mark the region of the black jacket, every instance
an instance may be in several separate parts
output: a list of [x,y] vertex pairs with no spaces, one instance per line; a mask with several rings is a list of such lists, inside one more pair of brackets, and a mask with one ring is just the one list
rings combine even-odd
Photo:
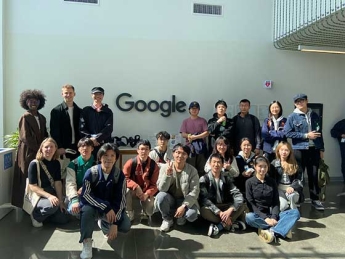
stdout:
[[332,137],[335,138],[337,138],[339,142],[341,145],[345,145],[345,142],[341,142],[341,135],[345,133],[345,119],[343,119],[335,124],[333,128],[332,128],[330,132]]
[[[231,142],[233,141],[232,134],[233,121],[230,117],[229,119],[226,114],[224,115],[227,117],[224,126],[222,123],[220,124],[216,121],[219,119],[217,113],[214,113],[212,118],[208,120],[208,130],[210,134],[210,139],[216,140],[218,137],[223,136],[225,137]],[[232,146],[233,143],[231,143],[231,146]]]
[[266,176],[264,181],[262,183],[255,175],[246,181],[246,194],[247,204],[250,211],[255,213],[259,215],[263,219],[268,218],[272,218],[276,220],[279,220],[280,205],[278,189],[274,179],[270,178],[271,177]]
[[113,131],[113,113],[106,103],[104,104],[98,113],[92,106],[88,106],[82,109],[80,120],[80,132],[83,137],[91,137],[91,135],[96,135],[96,140],[101,144],[106,143],[111,141],[111,135]]
[[[210,208],[215,215],[220,209],[216,206],[217,202],[217,195],[216,184],[215,180],[211,171],[200,178],[200,186],[199,203],[201,207],[205,206]],[[239,190],[234,184],[230,175],[226,172],[221,172],[219,186],[220,184],[220,193],[222,200],[222,204],[231,204],[234,208],[236,210],[243,204],[244,200],[243,196]]]
[[[51,110],[50,119],[50,134],[53,139],[57,142],[59,148],[70,148],[72,140],[72,129],[70,123],[70,119],[68,111],[68,107],[64,101]],[[76,105],[78,104],[73,103],[73,121],[75,136],[75,144],[77,144],[80,139],[79,124],[81,109]]]

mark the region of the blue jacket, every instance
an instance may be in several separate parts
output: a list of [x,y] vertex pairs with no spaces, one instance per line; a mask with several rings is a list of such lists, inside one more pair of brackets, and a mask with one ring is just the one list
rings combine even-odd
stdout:
[[[114,166],[106,181],[105,179],[100,165],[96,165],[86,171],[84,178],[83,183],[81,198],[81,202],[80,206],[88,205],[94,207],[101,213],[107,214],[111,210],[115,211],[116,216],[116,220],[113,224],[117,224],[121,218],[122,213],[126,205],[126,201],[125,197],[126,193],[126,183],[124,173]],[[93,173],[93,169],[97,169],[96,175]]]
[[321,137],[312,140],[314,144],[316,149],[321,149],[319,150],[324,151],[324,143],[322,133],[320,117],[314,112],[310,108],[306,114],[297,109],[292,113],[288,116],[287,121],[284,127],[284,130],[286,134],[287,138],[291,138],[293,150],[294,149],[304,150],[309,149],[310,144],[309,139],[305,137],[309,131],[308,129],[307,116],[310,115],[311,125],[311,131],[317,131],[321,133]]
[[284,117],[280,117],[282,118],[278,118],[278,130],[276,130],[275,131],[274,124],[271,118],[266,118],[263,123],[262,128],[261,134],[263,141],[263,151],[271,154],[273,151],[273,147],[276,141],[278,140],[279,142],[287,140],[286,139],[285,133],[284,129],[284,126],[286,122],[287,119]]

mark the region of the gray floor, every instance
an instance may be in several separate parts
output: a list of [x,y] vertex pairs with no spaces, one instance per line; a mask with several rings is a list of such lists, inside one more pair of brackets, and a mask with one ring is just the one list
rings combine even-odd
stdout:
[[[232,233],[224,233],[216,238],[210,238],[206,235],[208,227],[202,220],[183,226],[175,226],[172,231],[164,234],[159,231],[160,219],[158,214],[154,214],[152,228],[144,221],[140,223],[139,219],[135,220],[131,231],[127,235],[120,234],[116,241],[109,245],[96,225],[95,227],[93,250],[93,258],[156,259],[185,259],[258,258],[310,258],[314,259],[323,258],[345,258],[345,185],[339,182],[328,185],[326,208],[325,212],[320,212],[311,207],[310,202],[306,201],[301,208],[302,217],[293,230],[293,239],[288,241],[282,240],[275,244],[266,244],[260,241],[255,231],[250,229],[242,232]],[[48,258],[57,259],[78,258],[82,247],[78,242],[79,238],[79,224],[77,220],[71,221],[68,225],[58,228],[48,224],[39,229],[32,227],[29,216],[21,211],[13,210],[0,221],[0,259],[43,259]]]

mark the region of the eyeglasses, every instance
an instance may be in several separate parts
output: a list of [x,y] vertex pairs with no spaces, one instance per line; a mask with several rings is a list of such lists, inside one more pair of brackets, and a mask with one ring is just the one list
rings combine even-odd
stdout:
[[297,103],[305,102],[307,100],[305,99],[298,99],[294,102]]

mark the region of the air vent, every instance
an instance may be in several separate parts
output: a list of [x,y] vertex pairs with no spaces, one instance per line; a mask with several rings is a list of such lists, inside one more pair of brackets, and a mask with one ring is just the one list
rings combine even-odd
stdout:
[[212,15],[217,16],[222,16],[222,6],[220,5],[213,5],[205,4],[193,3],[193,13],[196,14]]
[[69,2],[82,3],[95,4],[99,4],[99,0],[64,0],[65,2]]

